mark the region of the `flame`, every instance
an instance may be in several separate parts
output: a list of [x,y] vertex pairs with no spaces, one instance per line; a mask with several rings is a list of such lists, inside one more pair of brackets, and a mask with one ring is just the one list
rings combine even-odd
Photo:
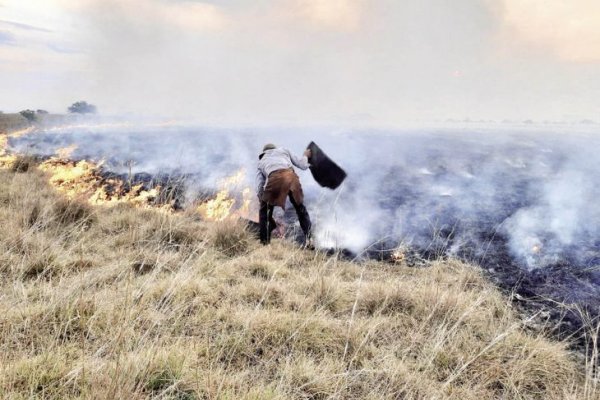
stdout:
[[214,199],[207,201],[199,206],[198,209],[199,212],[205,219],[217,221],[221,221],[229,217],[231,213],[232,208],[235,203],[235,199],[230,199],[228,190],[221,190]]
[[[37,167],[48,175],[49,183],[58,191],[70,199],[78,198],[95,205],[101,205],[110,206],[123,203],[129,203],[137,207],[154,208],[169,212],[173,211],[173,206],[169,204],[158,205],[155,200],[161,195],[161,187],[157,186],[150,189],[144,188],[143,184],[131,185],[121,179],[109,177],[102,174],[102,162],[95,162],[86,160],[74,161],[68,159],[78,147],[74,144],[69,146],[56,150],[56,156],[45,160]],[[219,221],[236,218],[247,218],[257,210],[257,203],[249,187],[242,187],[247,172],[242,168],[230,176],[220,179],[217,183],[218,191],[215,197],[199,205],[196,209],[205,220]],[[31,132],[33,127],[12,133],[8,136],[0,136],[0,167],[11,167],[18,157],[14,154],[8,152],[8,143],[9,137],[17,137]],[[69,128],[126,126],[128,123],[107,123],[105,124],[56,126],[47,130],[54,131]],[[174,120],[166,123],[173,124]]]
[[70,158],[72,154],[78,147],[76,144],[72,144],[72,145],[56,150],[56,154],[58,158],[62,159],[66,159]]
[[397,249],[393,251],[391,255],[391,260],[395,263],[401,263],[405,260],[406,256],[404,251],[401,249]]
[[218,185],[222,188],[231,188],[229,189],[235,188],[241,184],[245,175],[245,170],[246,169],[242,168],[232,175],[228,177],[222,178],[222,179],[218,181]]
[[4,169],[8,169],[13,167],[17,160],[17,157],[14,155],[3,155],[1,156],[0,157],[0,168]]
[[55,125],[45,128],[46,131],[53,132],[66,130],[87,129],[117,129],[137,127],[147,127],[151,128],[169,127],[182,125],[182,121],[176,120],[165,120],[165,121],[142,123],[134,123],[126,121],[100,122],[78,122],[66,123],[62,125]]
[[215,198],[206,201],[198,206],[197,210],[204,219],[215,221],[222,221],[228,219],[244,218],[248,220],[251,213],[251,207],[253,198],[251,189],[247,187],[240,189],[245,177],[245,169],[242,168],[232,175],[224,178],[218,181],[219,190]]
[[248,187],[243,189],[242,194],[242,203],[241,207],[237,210],[238,215],[241,217],[248,219],[250,212],[251,205],[254,198],[252,195],[252,190]]
[[7,136],[9,137],[19,137],[32,132],[36,128],[32,127],[27,127],[29,128],[20,129],[22,130],[13,131]]
[[2,135],[0,138],[0,168],[11,168],[14,163],[15,163],[16,159],[16,155],[8,153],[7,149],[8,145],[8,136]]
[[[102,162],[97,163],[85,160],[77,161],[70,161],[69,157],[78,146],[74,144],[56,151],[57,157],[52,157],[44,161],[37,168],[48,174],[50,185],[70,199],[77,198],[82,199],[94,205],[105,205],[110,206],[122,203],[130,203],[137,207],[156,208],[166,211],[172,211],[170,204],[156,205],[155,200],[160,194],[160,186],[145,190],[142,184],[134,185],[130,187],[122,180],[115,178],[105,178],[101,173]],[[17,155],[8,152],[8,142],[10,137],[18,137],[31,132],[34,128],[30,127],[7,135],[0,136],[0,168],[10,168],[17,161]],[[52,129],[61,129],[61,127],[56,127]]]
[[401,264],[405,262],[406,262],[410,255],[410,250],[409,246],[405,243],[400,243],[392,252],[390,258],[393,263]]
[[101,173],[102,164],[84,160],[78,161],[71,161],[53,157],[40,164],[39,169],[49,174],[49,181],[52,186],[69,198],[78,198],[83,199],[94,205],[112,206],[123,203],[129,203],[137,207],[150,208],[158,208],[164,211],[172,210],[171,206],[167,204],[159,205],[155,204],[155,200],[160,194],[160,186],[145,190],[142,184],[133,185],[130,189],[123,180],[115,178],[104,178]]
[[63,125],[55,125],[51,127],[44,129],[49,132],[53,132],[65,130],[82,129],[86,129],[125,128],[129,128],[133,126],[133,124],[129,122],[106,122],[102,123],[67,123]]
[[93,189],[98,181],[95,173],[97,166],[84,160],[78,162],[74,162],[52,158],[40,164],[39,169],[50,174],[49,182],[69,197],[75,197]]
[[10,168],[14,165],[17,160],[17,156],[9,152],[8,148],[8,144],[9,138],[14,137],[19,137],[29,133],[35,129],[33,127],[29,127],[18,131],[14,131],[7,135],[0,135],[0,168]]

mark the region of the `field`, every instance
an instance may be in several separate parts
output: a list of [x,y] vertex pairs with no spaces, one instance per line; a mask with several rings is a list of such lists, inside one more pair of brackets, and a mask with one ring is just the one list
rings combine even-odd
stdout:
[[73,115],[49,114],[35,114],[35,120],[32,124],[25,118],[18,113],[0,113],[0,134],[8,133],[24,129],[32,125],[33,124],[38,126],[51,125],[57,125],[65,122],[66,121],[74,119],[78,117]]
[[281,239],[264,248],[239,222],[203,222],[195,213],[183,212],[174,214],[122,204],[116,207],[94,207],[77,200],[66,200],[52,188],[31,159],[21,159],[15,168],[0,170],[0,398],[58,398],[265,399],[494,398],[593,399],[599,397],[593,370],[582,358],[567,351],[567,343],[548,340],[542,332],[529,330],[508,299],[483,277],[478,268],[452,260],[430,263],[425,269],[377,262],[355,263],[300,248]]
[[[568,350],[569,343],[550,339],[548,331],[514,309],[511,301],[483,276],[480,268],[453,260],[430,262],[424,267],[408,267],[400,257],[395,263],[345,261],[336,256],[303,249],[283,239],[263,248],[240,221],[208,222],[191,210],[176,213],[124,203],[113,207],[92,206],[81,199],[68,199],[52,187],[34,158],[21,157],[0,171],[0,370],[0,398],[74,398],[265,399],[486,398],[593,399],[598,397],[594,352],[589,359]],[[25,128],[30,124],[18,115],[0,115],[0,129],[9,132]]]
[[19,114],[0,114],[0,134],[18,130],[23,129],[29,126],[29,122],[23,117]]

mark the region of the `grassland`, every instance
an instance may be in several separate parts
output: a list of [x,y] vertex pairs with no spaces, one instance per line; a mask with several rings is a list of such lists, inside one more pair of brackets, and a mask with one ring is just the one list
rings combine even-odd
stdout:
[[73,115],[49,114],[35,114],[35,120],[30,122],[18,113],[0,113],[0,134],[4,134],[9,133],[27,128],[33,125],[41,126],[44,125],[49,126],[62,124],[77,117]]
[[27,128],[30,124],[28,120],[17,113],[13,114],[0,114],[0,134],[16,131],[22,129]]
[[482,399],[494,398],[581,399],[599,398],[593,373],[566,350],[567,345],[528,331],[505,297],[481,276],[477,268],[454,261],[436,262],[423,269],[368,261],[362,264],[347,262],[279,240],[264,248],[237,222],[210,223],[190,213],[172,214],[122,205],[108,209],[61,197],[28,159],[13,170],[0,171],[0,399],[42,398],[47,399],[91,398],[106,399],[337,399],[424,398]]
[[[403,264],[351,263],[277,239],[270,247],[261,247],[244,226],[234,222],[205,222],[192,212],[173,214],[121,204],[117,207],[93,207],[79,200],[67,200],[49,186],[47,177],[35,167],[34,160],[22,158],[10,169],[0,169],[0,395],[1,399],[150,399],[401,399],[424,398],[482,399],[495,398],[552,399],[598,399],[597,371],[567,350],[568,343],[550,340],[540,331],[533,332],[512,307],[510,301],[482,276],[478,268],[454,260],[432,263],[425,268],[411,268]],[[0,132],[21,129],[28,123],[7,114],[0,116]]]

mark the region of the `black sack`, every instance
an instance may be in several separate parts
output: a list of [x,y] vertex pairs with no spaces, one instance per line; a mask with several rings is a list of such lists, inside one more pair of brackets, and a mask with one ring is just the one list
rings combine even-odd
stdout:
[[333,189],[335,189],[341,185],[347,175],[345,171],[329,158],[321,149],[318,145],[312,142],[307,147],[311,152],[311,157],[309,158],[310,170],[314,178],[319,185]]

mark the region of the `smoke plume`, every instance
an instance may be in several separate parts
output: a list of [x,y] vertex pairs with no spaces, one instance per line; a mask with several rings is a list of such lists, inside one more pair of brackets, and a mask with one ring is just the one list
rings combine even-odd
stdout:
[[600,143],[592,134],[567,135],[547,130],[503,126],[464,130],[436,129],[413,131],[367,131],[286,128],[240,129],[145,125],[110,125],[52,129],[13,140],[12,145],[19,150],[39,154],[52,154],[59,148],[78,145],[72,157],[81,159],[104,160],[106,168],[116,173],[124,173],[131,167],[138,173],[186,176],[186,197],[190,199],[207,190],[217,190],[217,181],[244,169],[245,185],[253,189],[257,156],[263,143],[274,142],[300,154],[310,140],[315,140],[348,172],[349,178],[337,191],[317,187],[309,173],[301,174],[309,210],[314,215],[317,242],[323,247],[346,248],[357,254],[375,245],[392,247],[402,244],[437,254],[453,254],[481,261],[494,255],[490,250],[494,236],[505,237],[511,255],[523,268],[532,269],[562,262],[586,265],[596,262],[598,246],[596,242],[600,227],[600,207],[596,201],[599,194],[597,173],[600,163],[594,153]]

